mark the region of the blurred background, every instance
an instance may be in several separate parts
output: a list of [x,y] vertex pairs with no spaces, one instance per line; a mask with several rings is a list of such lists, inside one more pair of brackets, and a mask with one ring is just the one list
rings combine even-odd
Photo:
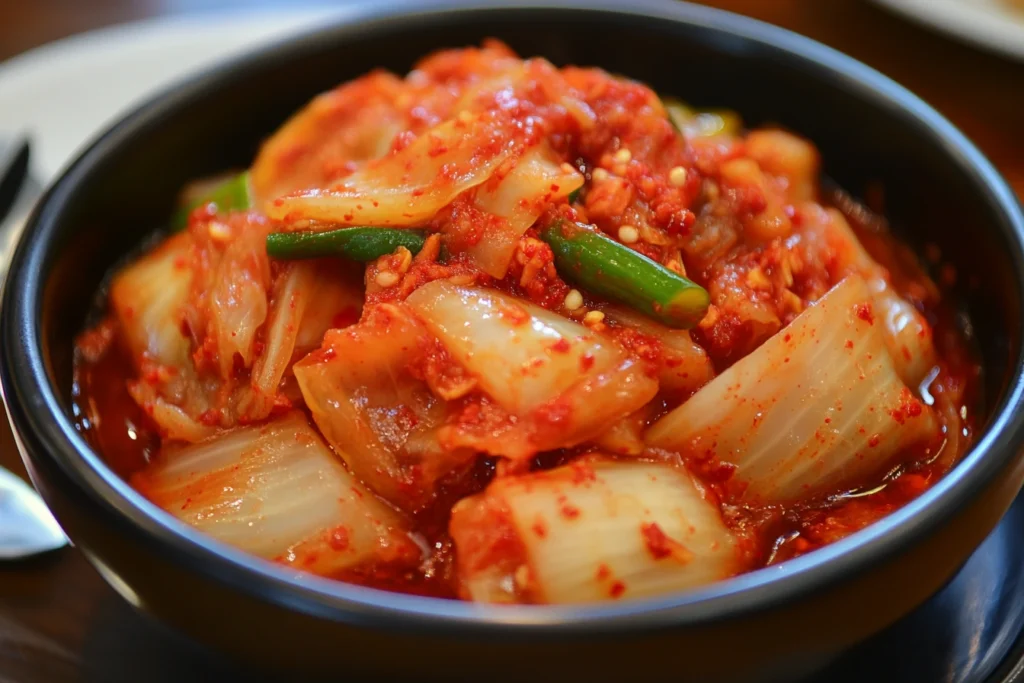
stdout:
[[[305,3],[302,10],[282,0],[0,0],[0,138],[27,133],[32,141],[32,175],[45,185],[86,141],[130,105],[194,70],[257,45],[326,21],[351,9],[349,2]],[[1024,0],[709,0],[706,4],[748,15],[802,33],[863,61],[901,83],[938,108],[982,148],[1020,195],[1024,197]],[[78,552],[71,549],[23,563],[0,565],[0,683],[151,682],[198,680],[258,681],[257,675],[237,669],[135,613],[107,586]],[[0,464],[24,476],[5,418],[0,414]]]
[[[1024,107],[1024,0],[704,0],[706,4],[741,13],[803,33],[851,55],[884,72],[930,102],[963,129],[996,163],[1019,192],[1024,192],[1024,171],[1014,168],[1012,160],[1024,157],[1024,134],[1020,129]],[[325,14],[343,12],[350,1],[320,2],[292,3],[278,0],[34,0],[0,0],[0,136],[27,118],[39,117],[29,101],[19,108],[9,100],[23,91],[11,92],[12,71],[33,54],[10,61],[15,56],[52,41],[126,22],[138,22],[128,29],[104,34],[107,50],[123,45],[124,63],[109,62],[107,72],[93,69],[77,86],[73,102],[84,121],[72,122],[64,135],[85,137],[108,117],[93,122],[97,108],[122,107],[155,88],[198,66],[265,40],[320,21]],[[43,56],[67,63],[96,52],[95,45],[85,50],[67,50]],[[47,139],[35,153],[51,164],[64,157],[50,150]],[[143,60],[149,73],[140,86],[136,62]],[[275,16],[280,20],[260,21],[260,17]],[[44,176],[57,169],[43,167]],[[225,12],[235,18],[225,22]]]

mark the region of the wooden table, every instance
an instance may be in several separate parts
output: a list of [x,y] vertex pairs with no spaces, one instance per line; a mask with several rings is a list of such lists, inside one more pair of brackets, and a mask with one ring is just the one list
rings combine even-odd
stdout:
[[[108,588],[77,551],[71,549],[21,564],[0,565],[0,683],[62,683],[81,680],[90,683],[151,683],[208,680],[231,682],[260,680],[135,612]],[[881,11],[863,0],[713,0],[707,3],[769,21],[820,40],[881,70],[928,100],[969,135],[1002,171],[1020,195],[1024,197],[1024,64],[1012,63],[934,35]],[[241,5],[237,0],[107,0],[101,3],[82,3],[65,0],[6,1],[0,28],[0,60],[44,42],[111,23],[168,13]],[[0,464],[24,475],[4,419],[0,423]]]

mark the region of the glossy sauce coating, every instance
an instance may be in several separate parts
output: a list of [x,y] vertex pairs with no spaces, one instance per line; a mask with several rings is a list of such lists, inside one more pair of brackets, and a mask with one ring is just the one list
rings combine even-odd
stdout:
[[[920,387],[910,385],[938,414],[946,432],[899,454],[888,473],[841,492],[788,504],[748,506],[734,502],[734,465],[715,458],[682,457],[740,543],[744,571],[793,558],[855,532],[919,495],[951,467],[970,445],[976,415],[980,369],[947,296],[956,272],[929,251],[929,267],[941,275],[936,286],[876,215],[842,194],[826,196],[817,185],[817,152],[810,143],[783,131],[770,130],[705,137],[680,135],[650,88],[594,69],[556,68],[542,60],[519,61],[500,44],[482,48],[442,52],[427,59],[405,80],[376,72],[319,97],[311,107],[313,118],[296,118],[265,146],[254,166],[253,183],[272,219],[255,210],[223,216],[201,207],[190,216],[185,247],[173,266],[196,274],[182,328],[194,342],[189,352],[202,382],[173,377],[151,356],[131,349],[115,314],[82,335],[76,349],[74,397],[80,430],[118,474],[130,479],[145,468],[168,435],[161,415],[171,388],[203,386],[209,394],[181,407],[196,414],[182,434],[193,436],[272,418],[293,407],[309,412],[290,369],[269,396],[242,392],[263,371],[258,362],[273,342],[262,326],[245,336],[224,325],[220,282],[229,282],[232,300],[250,298],[280,317],[299,306],[320,312],[309,346],[297,344],[293,362],[330,364],[354,321],[387,334],[397,325],[411,335],[404,368],[430,405],[421,415],[406,404],[393,412],[386,436],[405,440],[438,404],[446,409],[439,442],[448,450],[441,473],[404,461],[395,490],[376,492],[400,510],[428,555],[418,567],[370,564],[340,571],[338,579],[395,591],[463,598],[449,526],[451,508],[498,477],[523,475],[570,463],[597,446],[622,458],[672,459],[664,453],[644,450],[638,435],[720,373],[758,348],[853,271],[875,279],[912,308],[937,355]],[[565,396],[514,416],[498,396],[487,396],[446,347],[404,318],[409,296],[438,279],[461,286],[488,287],[571,319],[622,351],[660,391],[615,432],[539,453],[502,451],[543,435],[570,432],[585,422]],[[319,220],[296,204],[292,192],[310,184],[344,194],[347,181],[374,170],[407,184],[416,170],[391,168],[419,140],[427,158],[452,158],[416,198],[446,197],[474,168],[495,163],[490,192],[541,144],[567,177],[579,173],[586,183],[571,203],[558,182],[501,218],[481,208],[488,200],[480,191],[455,193],[423,226],[432,234],[416,258],[401,249],[364,267],[362,301],[353,306],[335,273],[359,266],[325,258],[317,282],[331,281],[333,295],[281,304],[295,267],[269,259],[260,247],[267,231],[300,229]],[[563,278],[539,229],[556,221],[585,223],[708,289],[712,305],[686,339],[647,326]],[[446,122],[467,137],[486,131],[467,163],[434,128]],[[683,557],[655,523],[638,529],[655,558]],[[499,243],[522,215],[534,221],[511,241],[508,262],[496,270],[497,249],[482,256],[479,248]],[[897,366],[913,377],[915,356],[907,344],[893,351]],[[349,133],[315,145],[327,124],[348,126]],[[576,342],[562,339],[549,354],[577,358]],[[527,309],[509,305],[500,315],[513,326]],[[593,369],[595,356],[584,352],[578,362],[581,375]],[[613,583],[612,599],[629,593],[629,583]],[[877,315],[866,303],[864,320]],[[357,208],[371,216],[378,206]]]

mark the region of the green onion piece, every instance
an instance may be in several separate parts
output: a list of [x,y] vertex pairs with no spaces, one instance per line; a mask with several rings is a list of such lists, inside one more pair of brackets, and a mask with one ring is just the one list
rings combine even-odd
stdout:
[[273,233],[268,235],[266,240],[267,254],[277,259],[302,259],[329,256],[341,256],[358,262],[368,262],[393,252],[402,245],[415,255],[424,245],[426,234],[423,230],[373,227],[350,227],[324,231],[306,231]]
[[699,322],[706,314],[710,301],[706,290],[654,261],[596,231],[568,222],[557,222],[540,232],[541,239],[551,246],[555,256],[555,265],[560,273],[588,290],[629,306],[672,328],[690,328]]
[[252,205],[252,201],[248,170],[225,181],[214,188],[206,195],[191,202],[177,211],[172,220],[172,227],[175,231],[183,229],[187,226],[189,215],[197,207],[213,203],[219,212],[249,209]]
[[567,198],[569,205],[574,204],[577,200],[582,189],[582,185],[568,194]]
[[663,102],[670,121],[680,132],[689,137],[710,137],[716,135],[737,135],[741,131],[742,122],[738,114],[730,110],[721,109],[697,110],[673,98],[666,98]]

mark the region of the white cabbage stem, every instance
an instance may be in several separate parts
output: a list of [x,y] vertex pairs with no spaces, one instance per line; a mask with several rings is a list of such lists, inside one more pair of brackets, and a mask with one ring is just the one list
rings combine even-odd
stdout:
[[304,415],[295,411],[262,426],[239,428],[189,446],[165,446],[152,464],[132,481],[144,495],[179,519],[221,541],[260,556],[290,564],[307,571],[326,574],[368,562],[406,562],[415,565],[421,553],[406,532],[403,520],[378,500],[351,475],[310,426]]
[[314,221],[333,225],[360,225],[401,227],[418,226],[429,220],[459,194],[486,181],[513,152],[515,144],[506,120],[489,114],[478,114],[462,119],[449,120],[426,132],[401,151],[367,163],[363,168],[348,176],[337,186],[328,189],[316,188],[296,192],[267,203],[266,212],[271,218],[293,224],[299,221]]
[[453,511],[450,529],[457,548],[459,576],[463,593],[472,600],[494,602],[591,602],[656,595],[698,586],[728,577],[742,568],[736,540],[725,526],[715,501],[707,499],[687,473],[665,464],[635,461],[621,463],[605,457],[590,456],[558,469],[496,479],[482,494],[459,501]]
[[562,316],[491,289],[463,286],[439,280],[420,287],[406,301],[457,362],[478,380],[479,386],[492,400],[516,418],[516,430],[529,432],[529,443],[520,454],[501,448],[508,457],[527,457],[536,452],[577,444],[604,431],[609,424],[643,407],[657,393],[657,381],[647,375],[641,365],[608,338]]
[[646,438],[648,445],[680,453],[691,459],[716,458],[737,467],[729,485],[737,499],[756,504],[792,502],[860,483],[883,470],[900,451],[937,435],[939,426],[931,408],[915,398],[897,374],[886,347],[882,321],[874,313],[871,295],[862,277],[852,274],[751,354],[742,359],[649,429]]

